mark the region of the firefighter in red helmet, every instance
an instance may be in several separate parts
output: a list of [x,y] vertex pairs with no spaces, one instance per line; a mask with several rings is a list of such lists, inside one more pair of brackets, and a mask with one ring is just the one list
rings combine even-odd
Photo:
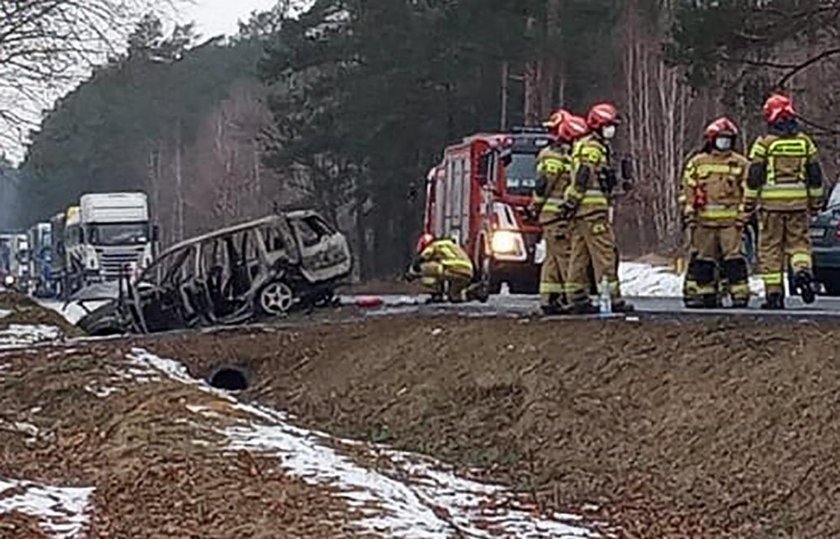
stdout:
[[571,153],[574,142],[588,133],[588,126],[583,118],[561,110],[553,114],[546,124],[554,138],[553,143],[541,151],[537,158],[537,168],[538,182],[533,196],[532,209],[539,217],[545,244],[545,259],[541,267],[540,284],[539,288],[541,309],[544,314],[558,314],[566,310],[565,285],[571,247],[569,228],[569,217],[563,210],[564,194],[571,182],[572,164]]
[[812,271],[812,252],[809,234],[810,216],[822,208],[824,194],[822,169],[817,157],[818,151],[812,139],[801,130],[793,101],[787,95],[773,94],[765,103],[763,109],[768,129],[767,133],[756,140],[749,154],[750,162],[746,195],[747,210],[758,209],[759,233],[758,258],[761,276],[764,282],[766,298],[762,309],[784,309],[784,271],[792,267],[794,283],[805,303],[815,302],[815,294]]
[[472,262],[464,250],[453,240],[448,238],[436,239],[431,234],[423,234],[417,244],[417,255],[405,277],[410,281],[419,278],[421,282],[431,293],[430,303],[442,302],[445,298],[454,303],[475,300],[484,301],[488,300],[486,288],[482,283],[473,283],[474,271]]
[[721,278],[727,279],[733,307],[745,308],[749,301],[748,266],[743,252],[742,231],[748,219],[744,205],[744,198],[749,161],[734,149],[739,129],[730,119],[724,117],[715,120],[708,125],[704,134],[703,150],[690,158],[684,167],[680,200],[690,245],[690,261],[684,287],[684,300],[687,307],[702,308],[718,307],[722,292]]
[[609,289],[601,292],[610,294],[613,309],[620,312],[632,310],[632,306],[626,303],[621,296],[618,275],[618,255],[613,227],[610,217],[610,197],[616,182],[616,173],[612,166],[610,152],[610,142],[614,137],[620,121],[618,112],[614,106],[608,103],[601,103],[592,107],[587,116],[587,123],[590,133],[575,143],[572,155],[572,181],[566,191],[563,209],[571,217],[571,251],[566,292],[573,313],[587,313],[599,311],[589,300],[589,286],[588,267],[591,258],[595,282],[600,288],[605,286]]

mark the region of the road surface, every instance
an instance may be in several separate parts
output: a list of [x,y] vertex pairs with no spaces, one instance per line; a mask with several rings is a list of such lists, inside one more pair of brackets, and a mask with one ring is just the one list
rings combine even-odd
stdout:
[[[820,297],[813,305],[806,305],[797,297],[787,299],[788,309],[781,311],[764,311],[759,308],[763,298],[753,298],[749,309],[685,309],[681,298],[648,297],[646,298],[627,298],[636,308],[634,315],[644,316],[661,314],[746,316],[782,316],[802,318],[840,317],[840,298]],[[383,309],[371,311],[371,315],[406,314],[417,312],[427,314],[442,314],[449,313],[473,316],[509,316],[513,317],[539,315],[538,296],[515,295],[491,296],[489,303],[447,304],[424,305],[424,296],[382,296],[385,304]],[[349,297],[344,299],[349,304],[354,299]]]

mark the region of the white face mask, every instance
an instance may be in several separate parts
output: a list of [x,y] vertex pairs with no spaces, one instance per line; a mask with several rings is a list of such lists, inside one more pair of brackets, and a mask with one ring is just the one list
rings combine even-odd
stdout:
[[733,138],[724,136],[719,136],[714,139],[714,147],[719,151],[723,151],[723,152],[731,150],[733,145]]
[[608,140],[614,138],[614,137],[616,133],[616,126],[614,125],[610,125],[605,127],[602,129],[602,136],[606,139]]

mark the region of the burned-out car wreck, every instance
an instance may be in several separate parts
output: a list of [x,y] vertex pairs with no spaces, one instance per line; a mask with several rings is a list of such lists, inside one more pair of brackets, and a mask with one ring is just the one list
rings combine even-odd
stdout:
[[121,281],[113,293],[116,297],[80,320],[78,326],[92,336],[121,333],[149,333],[191,328],[242,324],[266,318],[282,316],[296,309],[331,305],[336,302],[335,289],[351,272],[352,259],[346,239],[314,211],[297,211],[279,214],[220,230],[182,242],[168,249],[135,279]]

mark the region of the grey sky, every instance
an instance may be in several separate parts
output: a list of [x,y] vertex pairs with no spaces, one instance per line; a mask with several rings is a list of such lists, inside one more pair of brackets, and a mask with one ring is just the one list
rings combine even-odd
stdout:
[[184,21],[194,21],[197,25],[197,30],[203,37],[209,37],[220,34],[234,34],[238,28],[237,21],[246,19],[255,10],[266,10],[275,4],[277,0],[193,0],[194,5],[187,5],[181,9],[182,13],[180,18]]

